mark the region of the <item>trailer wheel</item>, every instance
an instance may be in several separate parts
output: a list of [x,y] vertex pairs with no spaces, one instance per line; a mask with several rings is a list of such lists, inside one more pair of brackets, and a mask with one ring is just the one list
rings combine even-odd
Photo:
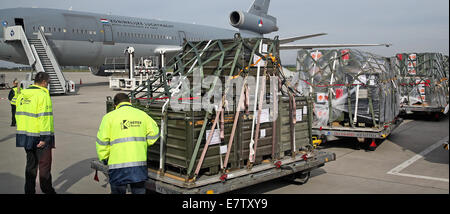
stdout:
[[310,171],[306,172],[300,172],[296,173],[296,179],[294,181],[299,184],[301,185],[305,184],[309,181],[310,175]]
[[287,176],[283,177],[283,179],[289,182],[291,182],[298,185],[302,185],[308,182],[308,181],[310,177],[310,172],[296,172],[298,173],[291,174]]

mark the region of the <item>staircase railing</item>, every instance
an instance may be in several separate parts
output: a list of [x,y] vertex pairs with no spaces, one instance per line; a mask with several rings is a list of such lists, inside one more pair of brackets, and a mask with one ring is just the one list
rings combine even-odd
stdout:
[[40,27],[38,30],[38,38],[41,42],[51,63],[60,83],[62,88],[65,94],[67,91],[67,87],[66,80],[59,65],[51,48],[50,45],[49,45],[44,33]]

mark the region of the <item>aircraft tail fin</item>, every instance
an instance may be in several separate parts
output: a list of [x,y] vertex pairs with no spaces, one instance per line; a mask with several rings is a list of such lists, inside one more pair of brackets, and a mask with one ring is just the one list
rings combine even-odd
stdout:
[[260,16],[263,16],[268,15],[268,11],[270,4],[270,0],[254,0],[253,4],[251,6],[248,11],[248,13]]
[[234,27],[238,28],[242,32],[251,32],[251,34],[255,34],[259,36],[273,32],[278,31],[277,23],[277,19],[275,17],[268,15],[268,11],[270,3],[270,0],[255,0],[247,12],[239,11],[233,11],[230,15],[230,24]]

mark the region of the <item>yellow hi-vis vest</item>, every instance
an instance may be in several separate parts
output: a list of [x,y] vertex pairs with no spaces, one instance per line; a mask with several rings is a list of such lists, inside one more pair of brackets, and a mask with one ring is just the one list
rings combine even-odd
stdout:
[[18,96],[18,87],[15,87],[11,89],[14,91],[14,96],[10,102],[11,105],[16,105],[16,101]]
[[48,89],[37,85],[32,85],[27,89],[23,89],[17,98],[16,107],[16,113],[15,115],[17,123],[16,146],[21,147],[25,147],[25,149],[33,149],[40,141],[44,141],[50,146],[54,147],[54,126],[52,104]]
[[159,129],[156,123],[149,115],[142,111],[133,107],[130,102],[123,102],[118,105],[114,111],[110,112],[104,116],[98,131],[96,145],[97,154],[100,161],[108,160],[108,164],[109,170],[130,167],[147,166],[147,147],[153,145],[159,137]]

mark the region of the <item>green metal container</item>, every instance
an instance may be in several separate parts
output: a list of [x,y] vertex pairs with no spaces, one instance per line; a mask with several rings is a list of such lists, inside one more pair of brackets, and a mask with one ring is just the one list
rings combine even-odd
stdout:
[[[283,96],[279,98],[279,106],[277,126],[277,131],[278,147],[277,152],[280,158],[286,155],[292,155],[293,143],[295,143],[295,153],[304,150],[308,150],[312,148],[312,102],[309,98],[305,97],[294,97],[296,105],[295,111],[296,113],[295,118],[296,120],[295,125],[291,126],[292,121],[294,117],[291,115],[290,101],[289,97]],[[291,130],[293,130],[294,135],[291,134]]]
[[[250,147],[249,147],[251,139],[251,131],[253,119],[253,113],[247,114],[241,115],[238,126],[237,132],[238,136],[238,140],[240,147],[239,155],[240,165],[245,166],[249,158]],[[271,154],[272,156],[272,148],[273,132],[272,121],[267,121],[260,124],[260,128],[256,154],[255,164],[259,164],[262,160],[267,159],[272,159]],[[256,122],[255,124],[255,131],[256,129]]]
[[[169,109],[167,121],[167,133],[165,141],[166,148],[165,155],[166,171],[173,171],[184,175],[188,169],[193,153],[195,145],[200,134],[206,112],[200,111],[175,112]],[[224,139],[214,137],[210,144],[201,168],[201,173],[210,174],[217,174],[221,166],[221,159],[225,156],[220,154],[220,146],[225,146],[230,138],[232,123],[226,120],[224,127]],[[138,107],[147,112],[157,123],[161,128],[162,104],[157,102],[146,108],[142,106]],[[160,139],[149,149],[149,161],[159,164],[160,158]],[[202,152],[213,122],[213,118],[210,118],[206,128],[206,133],[202,140],[195,164],[196,166]],[[231,168],[237,168],[237,155],[238,148],[233,144],[230,159]],[[226,113],[225,118],[232,117],[232,115]],[[218,132],[219,125],[216,125],[216,132]]]

